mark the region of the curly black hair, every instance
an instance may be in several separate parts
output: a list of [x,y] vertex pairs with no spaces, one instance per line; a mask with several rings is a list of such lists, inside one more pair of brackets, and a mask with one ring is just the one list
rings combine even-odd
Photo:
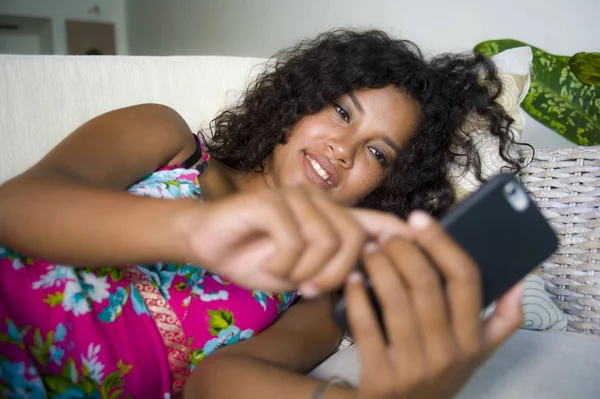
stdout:
[[443,214],[457,199],[448,173],[450,164],[456,162],[473,169],[477,178],[482,181],[481,160],[471,137],[462,131],[468,116],[476,115],[478,121],[488,123],[490,134],[497,138],[501,157],[513,172],[520,171],[520,160],[510,148],[516,144],[509,133],[512,120],[497,101],[502,91],[502,84],[492,61],[481,56],[448,54],[427,60],[415,44],[406,40],[398,40],[379,30],[358,31],[347,29],[335,29],[279,52],[267,63],[267,67],[248,88],[239,104],[220,113],[211,123],[212,138],[202,135],[211,155],[228,167],[238,171],[263,171],[265,164],[277,144],[284,143],[297,122],[307,115],[315,114],[344,95],[363,88],[382,88],[392,84],[420,103],[421,115],[420,125],[391,165],[380,186],[360,202],[357,206],[386,211],[405,218],[413,209],[422,209],[436,216]]

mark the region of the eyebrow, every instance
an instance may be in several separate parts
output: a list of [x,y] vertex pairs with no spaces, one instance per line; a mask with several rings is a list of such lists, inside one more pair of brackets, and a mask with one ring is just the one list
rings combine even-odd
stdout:
[[[401,150],[400,146],[393,141],[392,139],[387,136],[384,135],[382,138],[383,141],[396,152],[397,155],[400,154]],[[354,94],[355,93],[349,93],[348,95],[356,108],[358,109],[360,113],[364,115],[364,109]]]
[[397,155],[400,154],[401,150],[400,146],[396,143],[389,137],[384,135],[383,137],[382,135],[382,140],[395,151]]
[[348,95],[356,108],[358,109],[361,114],[364,114],[364,110],[362,106],[356,97],[353,93],[349,93]]

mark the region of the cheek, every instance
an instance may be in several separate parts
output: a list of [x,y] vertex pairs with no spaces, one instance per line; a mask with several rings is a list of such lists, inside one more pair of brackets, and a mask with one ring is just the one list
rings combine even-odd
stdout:
[[359,180],[361,184],[364,189],[364,191],[368,191],[367,195],[377,187],[383,181],[384,173],[382,169],[378,167],[374,167],[371,163],[363,168],[361,170],[359,174]]
[[364,180],[362,186],[362,192],[361,199],[367,196],[372,192],[378,187],[382,180],[380,175],[376,175],[378,176],[373,176],[373,178]]
[[361,174],[352,182],[348,188],[346,195],[346,203],[353,205],[357,203],[366,197],[374,191],[378,187],[382,180],[382,174],[378,172],[377,173],[372,172]]

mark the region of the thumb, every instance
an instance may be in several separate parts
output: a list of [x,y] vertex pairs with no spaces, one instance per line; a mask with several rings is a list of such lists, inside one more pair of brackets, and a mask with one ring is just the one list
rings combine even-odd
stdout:
[[492,316],[486,320],[483,329],[483,334],[484,344],[490,351],[494,350],[508,338],[515,330],[521,326],[523,318],[522,303],[522,299],[524,292],[524,283],[520,282],[512,288],[500,299]]
[[379,244],[383,244],[391,238],[398,236],[407,239],[412,239],[411,231],[406,223],[396,216],[377,211],[361,209],[352,209],[351,213],[354,218],[364,230],[367,233],[368,241],[375,241]]

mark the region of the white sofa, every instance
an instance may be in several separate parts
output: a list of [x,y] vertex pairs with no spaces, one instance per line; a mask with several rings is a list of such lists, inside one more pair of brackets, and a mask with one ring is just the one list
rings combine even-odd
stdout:
[[[168,105],[179,111],[193,130],[207,125],[217,111],[228,102],[228,95],[242,88],[260,68],[251,68],[260,63],[260,59],[228,57],[104,57],[29,56],[0,55],[0,183],[29,167],[77,126],[102,112],[129,105],[146,102],[155,102]],[[547,398],[553,399],[574,398],[600,398],[600,341],[589,335],[527,331],[521,330],[476,374],[459,398],[491,398],[514,399]],[[311,373],[322,378],[334,375],[344,377],[354,382],[358,382],[359,364],[353,347],[339,351]]]

